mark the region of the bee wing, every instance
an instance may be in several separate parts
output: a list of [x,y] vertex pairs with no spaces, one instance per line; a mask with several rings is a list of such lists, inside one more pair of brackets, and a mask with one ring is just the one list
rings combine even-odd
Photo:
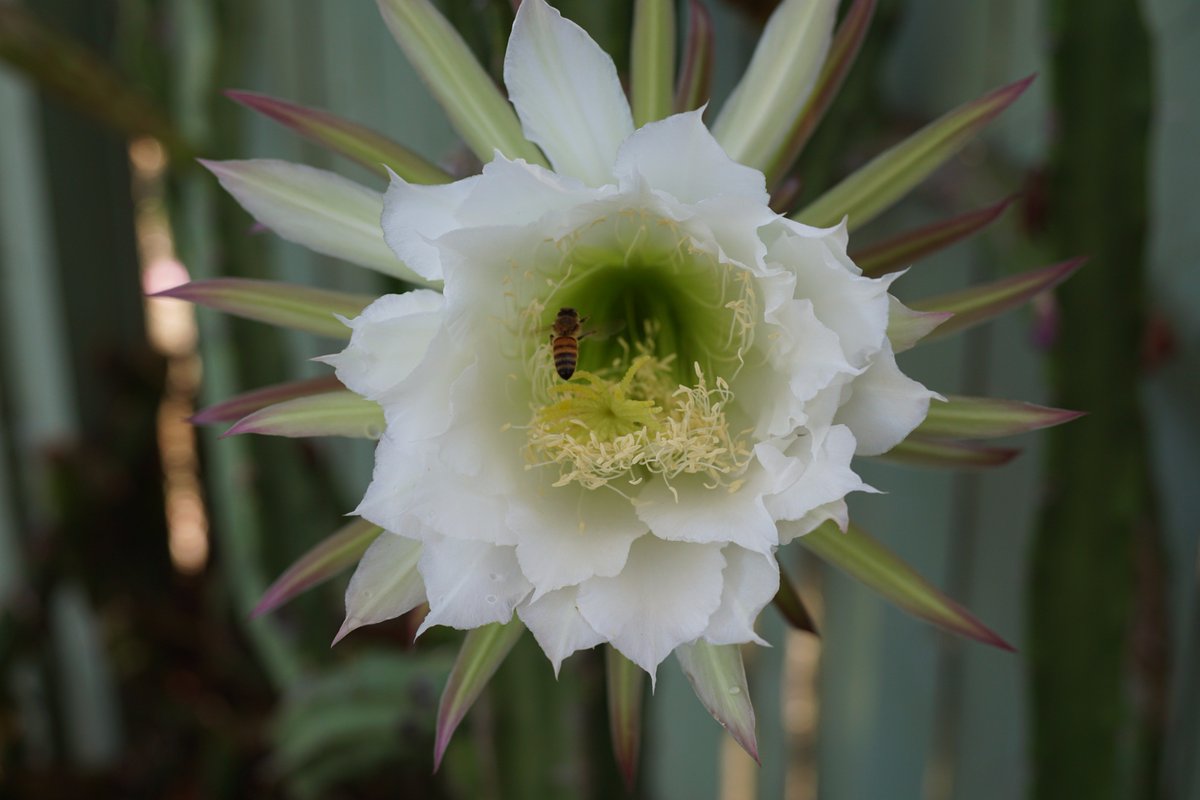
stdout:
[[624,329],[625,325],[625,320],[621,319],[614,319],[604,323],[591,326],[577,338],[582,338],[587,337],[597,339],[605,339],[618,333]]

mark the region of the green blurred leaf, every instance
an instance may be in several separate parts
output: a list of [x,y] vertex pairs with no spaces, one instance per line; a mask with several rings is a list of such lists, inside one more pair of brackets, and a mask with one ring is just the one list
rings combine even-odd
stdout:
[[310,796],[325,797],[336,783],[359,776],[370,769],[394,761],[397,755],[417,757],[417,748],[432,735],[433,708],[436,688],[449,669],[449,660],[443,652],[421,653],[367,652],[335,666],[332,671],[303,683],[285,696],[283,705],[271,726],[274,747],[271,760],[272,770],[286,777],[292,786]]
[[[1055,294],[1056,330],[1046,370],[1055,404],[1091,411],[1088,423],[1058,427],[1044,436],[1046,482],[1035,532],[1027,551],[1028,725],[1032,745],[1027,789],[1033,798],[1167,798],[1197,793],[1196,727],[1167,747],[1176,734],[1171,718],[1196,718],[1196,616],[1192,609],[1188,635],[1192,657],[1185,675],[1171,675],[1172,588],[1166,577],[1174,572],[1194,587],[1196,515],[1184,525],[1188,550],[1166,549],[1170,513],[1161,501],[1169,462],[1153,458],[1157,446],[1194,446],[1197,400],[1194,366],[1179,397],[1181,416],[1151,423],[1148,412],[1170,406],[1150,401],[1146,343],[1158,303],[1194,314],[1197,284],[1194,243],[1177,252],[1165,241],[1196,242],[1195,202],[1196,152],[1195,118],[1196,2],[1052,0],[1046,4],[1054,136],[1045,168],[1045,244],[1057,253],[1088,252],[1096,263]],[[1188,712],[1179,705],[1178,677],[1191,685]],[[1161,238],[1174,211],[1187,230]],[[1162,185],[1177,185],[1182,203],[1172,203]],[[1172,759],[1179,765],[1172,778],[1163,766]],[[1157,427],[1160,445],[1146,433],[1148,424]],[[1194,473],[1180,487],[1194,494]],[[1187,564],[1168,561],[1187,552]]]
[[0,59],[27,76],[41,88],[55,94],[68,104],[110,128],[129,137],[150,136],[158,140],[175,160],[186,164],[194,155],[194,148],[186,141],[167,116],[136,88],[126,80],[102,57],[65,34],[44,24],[32,13],[16,4],[4,3],[0,5]]

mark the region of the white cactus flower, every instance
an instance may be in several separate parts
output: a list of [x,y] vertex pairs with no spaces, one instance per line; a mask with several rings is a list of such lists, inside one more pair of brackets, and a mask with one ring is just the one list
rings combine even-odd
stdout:
[[[382,209],[383,238],[407,269],[444,288],[381,298],[350,323],[354,334],[346,350],[328,358],[345,386],[382,406],[388,426],[377,447],[373,480],[355,513],[420,547],[416,570],[425,591],[399,590],[396,615],[426,597],[431,609],[423,624],[467,629],[520,617],[556,667],[572,652],[606,642],[651,674],[675,648],[700,640],[722,645],[758,641],[753,622],[779,586],[775,549],[831,518],[846,526],[846,494],[868,489],[850,467],[854,454],[881,454],[905,438],[925,418],[933,393],[899,372],[888,336],[889,319],[908,311],[887,293],[892,278],[866,278],[846,255],[846,228],[816,229],[771,212],[762,172],[732,161],[696,112],[678,114],[635,130],[612,60],[579,28],[541,0],[525,0],[517,15],[505,62],[505,82],[527,138],[543,150],[555,170],[496,155],[479,175],[441,186],[415,185],[393,175]],[[561,309],[575,309],[581,325],[559,348],[578,348],[575,374],[564,381],[555,369],[552,326]],[[376,547],[366,554],[360,572],[380,573],[380,559],[397,558],[394,548]]]

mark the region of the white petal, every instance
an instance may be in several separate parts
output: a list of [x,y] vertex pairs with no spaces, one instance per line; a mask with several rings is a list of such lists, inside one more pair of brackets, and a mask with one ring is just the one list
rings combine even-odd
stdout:
[[736,644],[751,642],[767,645],[754,631],[754,623],[762,609],[773,599],[779,587],[779,568],[774,556],[755,553],[731,544],[722,551],[726,560],[721,604],[710,620],[704,634],[705,639],[714,644]]
[[848,221],[844,220],[838,225],[826,228],[809,225],[784,216],[777,216],[771,231],[764,236],[772,242],[779,234],[806,239],[812,239],[822,241],[838,262],[851,274],[861,275],[862,271],[847,255],[849,236]]
[[418,487],[424,474],[424,464],[428,457],[410,443],[399,440],[386,431],[376,446],[372,479],[361,501],[353,513],[389,531],[410,533],[412,523],[410,511]]
[[579,27],[541,0],[525,0],[518,9],[504,63],[504,80],[527,137],[542,148],[557,172],[574,177],[593,187],[611,182],[612,169],[620,143],[633,131],[631,112],[611,58]]
[[735,162],[726,155],[703,123],[702,109],[675,115],[663,120],[647,124],[625,140],[618,152],[614,172],[622,189],[632,184],[635,176],[640,176],[653,189],[667,192],[681,202],[694,203],[722,195],[738,196],[765,207],[768,199],[763,173]]
[[849,398],[852,382],[856,377],[848,375],[837,375],[828,387],[819,392],[816,397],[806,403],[804,409],[807,418],[803,426],[809,431],[820,431],[826,429],[834,424],[834,419],[841,405]]
[[552,211],[584,202],[594,197],[596,192],[573,178],[557,174],[539,166],[529,164],[522,160],[512,161],[497,153],[495,159],[486,165],[462,205],[458,215],[464,226],[479,226],[524,225],[535,221]]
[[556,677],[564,659],[579,650],[588,649],[603,642],[604,638],[593,629],[583,618],[576,605],[577,591],[574,586],[549,593],[535,600],[530,600],[518,606],[517,613],[521,620],[532,633],[553,666]]
[[221,184],[256,220],[282,237],[315,251],[416,283],[427,284],[414,268],[407,267],[385,244],[379,222],[383,204],[382,195],[334,173],[284,161],[262,159],[238,161],[202,161],[217,177]]
[[391,180],[378,215],[384,239],[395,255],[414,271],[431,282],[443,279],[443,271],[437,247],[432,241],[443,234],[459,227],[458,210],[480,176],[472,176],[450,184],[436,185],[411,184],[389,170]]
[[554,276],[559,274],[562,255],[556,249],[545,224],[518,226],[490,226],[463,228],[444,235],[438,242],[447,285],[446,293],[450,324],[457,331],[470,330],[462,338],[477,338],[471,345],[488,347],[493,352],[501,351],[499,336],[512,336],[503,323],[514,319],[514,310],[533,301],[535,292],[544,291],[542,260],[548,257],[539,250],[556,250]]
[[435,624],[468,629],[495,622],[508,622],[512,617],[515,608],[529,593],[531,586],[523,577],[517,564],[513,548],[493,545],[485,542],[432,538],[425,541],[418,567],[424,581],[431,611],[418,630],[418,635]]
[[402,382],[389,392],[383,406],[390,434],[400,440],[414,441],[431,438],[444,432],[453,420],[452,396],[453,389],[475,362],[475,357],[457,344],[443,326],[432,338],[421,361],[415,366]]
[[689,475],[672,479],[671,484],[677,492],[673,494],[662,479],[652,480],[638,497],[636,508],[639,517],[647,523],[655,536],[672,541],[726,544],[731,542],[766,554],[778,543],[775,520],[763,505],[763,493],[774,490],[775,476],[769,475],[755,462],[747,469],[746,482],[734,493],[723,487],[708,489],[703,484],[708,479]]
[[866,371],[852,383],[850,399],[837,411],[835,422],[848,425],[857,440],[857,455],[878,455],[894,447],[924,420],[928,412],[930,399],[939,396],[906,376],[899,370],[889,343],[884,346]]
[[714,241],[719,245],[721,251],[732,260],[759,275],[764,272],[764,260],[767,250],[759,231],[777,220],[777,216],[767,206],[756,203],[747,203],[742,198],[718,196],[700,202],[692,209],[696,216],[706,224]]
[[772,14],[743,77],[723,107],[713,127],[716,137],[735,160],[756,166],[765,166],[787,140],[792,123],[799,114],[815,83],[830,44],[837,5],[836,0],[784,0]]
[[849,520],[848,508],[844,498],[818,507],[809,512],[800,519],[792,521],[783,521],[779,522],[781,545],[789,544],[793,540],[811,532],[827,521],[833,520],[843,532],[848,528]]
[[790,469],[796,477],[778,492],[765,498],[766,507],[776,520],[792,520],[801,518],[818,507],[837,500],[854,491],[873,491],[850,469],[850,462],[855,453],[856,443],[855,438],[848,428],[842,425],[835,425],[822,434],[800,438],[790,446],[785,456],[772,448],[760,447],[756,451],[766,471],[781,474]]
[[811,300],[799,299],[785,302],[766,317],[770,332],[766,337],[768,363],[760,368],[747,371],[743,388],[741,378],[734,390],[758,406],[756,437],[783,436],[810,422],[810,402],[823,390],[834,384],[838,378],[856,375],[861,371],[847,362],[840,338],[816,317]]
[[579,587],[577,605],[587,623],[629,659],[640,666],[654,678],[656,668],[677,646],[700,637],[719,605],[722,591],[721,574],[725,564],[719,545],[705,545],[663,541],[653,536],[643,536],[634,543],[625,567],[618,576],[593,578]]
[[485,494],[479,491],[475,481],[448,468],[438,457],[437,441],[411,442],[398,439],[389,430],[380,440],[376,448],[373,478],[354,513],[388,530],[423,538],[425,529],[413,531],[414,523],[419,522],[433,533],[451,538],[483,541],[501,544],[513,544],[517,540],[505,523],[506,504],[503,497]]
[[378,536],[362,556],[348,585],[345,596],[346,618],[333,643],[335,643],[356,628],[394,618],[408,612],[426,600],[424,586],[416,567],[422,548],[421,542],[385,532]]
[[471,479],[477,492],[496,494],[512,492],[515,475],[524,475],[524,465],[518,455],[527,442],[520,430],[512,429],[512,424],[528,420],[528,405],[511,403],[497,389],[513,382],[488,363],[492,354],[479,347],[479,358],[456,377],[451,387],[448,398],[450,423],[444,432],[437,435],[435,444],[440,462],[463,477]]
[[503,497],[481,493],[470,478],[445,470],[431,471],[422,478],[420,498],[412,506],[411,513],[426,525],[450,538],[481,541],[507,545],[517,542],[515,534],[505,522],[507,503]]
[[796,275],[795,296],[811,300],[816,317],[827,327],[837,333],[848,360],[855,366],[862,366],[879,347],[886,334],[889,306],[887,289],[897,275],[874,279],[855,274],[856,267],[847,258],[836,237],[803,237],[790,232],[776,240],[770,249],[769,258],[793,269]]
[[859,372],[848,363],[841,345],[842,339],[818,319],[812,301],[798,298],[784,304],[772,315],[781,335],[776,343],[777,351],[773,360],[782,373],[787,376],[790,388],[797,398],[804,401],[810,400],[822,389],[829,385],[835,376],[842,373],[854,375]]
[[339,353],[317,359],[335,367],[338,379],[354,392],[377,402],[386,403],[390,394],[412,371],[424,356],[442,321],[444,299],[440,293],[430,290],[417,290],[399,295],[385,295],[368,306],[359,317],[345,322],[353,330],[349,345]]
[[544,486],[540,493],[526,492],[510,498],[507,524],[518,536],[517,555],[522,571],[535,588],[534,601],[547,592],[582,582],[596,575],[615,576],[625,565],[631,543],[648,528],[636,515],[628,503],[614,493],[584,489],[576,485],[564,487]]

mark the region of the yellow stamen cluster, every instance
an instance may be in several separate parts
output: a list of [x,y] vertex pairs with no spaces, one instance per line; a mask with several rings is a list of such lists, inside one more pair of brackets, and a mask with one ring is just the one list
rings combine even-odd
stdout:
[[670,363],[646,353],[637,357],[618,382],[581,371],[572,381],[551,387],[552,401],[536,410],[528,431],[529,468],[554,464],[561,469],[555,487],[577,482],[592,490],[623,478],[631,485],[639,484],[649,475],[661,475],[667,482],[682,474],[703,474],[709,478],[708,488],[723,486],[735,491],[751,455],[746,445],[731,433],[724,409],[733,396],[727,384],[719,378],[711,389],[699,365],[695,365],[697,385],[669,387]]

